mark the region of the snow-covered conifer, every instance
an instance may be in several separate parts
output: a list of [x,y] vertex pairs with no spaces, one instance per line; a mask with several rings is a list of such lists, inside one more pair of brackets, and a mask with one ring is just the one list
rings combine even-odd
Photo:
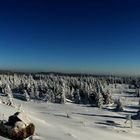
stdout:
[[79,89],[78,88],[74,94],[74,99],[76,104],[78,104],[82,101],[81,100]]
[[95,97],[96,102],[95,100],[96,103],[96,106],[100,108],[104,107],[103,106],[104,101],[102,93],[101,93],[99,90],[97,94],[96,92],[96,99]]

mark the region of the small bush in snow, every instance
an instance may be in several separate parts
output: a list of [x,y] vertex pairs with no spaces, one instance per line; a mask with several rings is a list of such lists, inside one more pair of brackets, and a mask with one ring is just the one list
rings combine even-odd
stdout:
[[140,89],[136,89],[135,91],[136,97],[140,97]]
[[139,102],[139,109],[136,115],[136,119],[140,119],[140,100]]
[[118,99],[116,103],[116,109],[114,110],[119,111],[123,111],[124,109],[123,110],[123,105],[121,99]]
[[133,123],[131,114],[127,114],[129,115],[126,115],[126,121],[123,123],[128,124],[126,123],[130,122],[130,128],[133,128]]

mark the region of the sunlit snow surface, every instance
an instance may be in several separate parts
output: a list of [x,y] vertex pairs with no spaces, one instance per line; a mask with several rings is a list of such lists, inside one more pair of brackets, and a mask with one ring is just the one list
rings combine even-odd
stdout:
[[[138,110],[134,108],[134,109],[127,107],[125,112],[116,112],[112,111],[113,107],[105,107],[104,109],[100,109],[93,107],[92,107],[85,105],[78,105],[70,103],[65,104],[59,104],[45,103],[30,101],[31,102],[26,102],[18,100],[15,100],[15,103],[18,105],[22,104],[22,107],[24,111],[28,114],[31,120],[32,120],[36,127],[36,133],[34,139],[37,140],[95,140],[132,140],[139,140],[140,138],[140,121],[134,121],[134,124],[133,129],[129,128],[129,123],[126,125],[124,125],[125,119],[126,114],[132,113],[133,115]],[[125,95],[124,92],[129,89],[127,89],[127,86],[123,85],[118,85],[118,88],[116,89],[115,90],[113,86],[108,87],[112,90],[115,99],[119,96],[122,96],[127,103],[128,106],[137,106],[138,101],[133,98]],[[17,109],[8,106],[3,104],[0,104],[0,113],[1,119],[8,119],[8,116],[11,115],[17,111]],[[110,124],[106,122],[108,121],[113,121],[116,123],[114,124]],[[0,137],[0,140],[5,140],[5,138]]]

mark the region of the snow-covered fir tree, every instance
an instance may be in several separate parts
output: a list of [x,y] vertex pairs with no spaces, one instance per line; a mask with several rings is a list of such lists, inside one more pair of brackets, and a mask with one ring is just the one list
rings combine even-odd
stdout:
[[76,104],[79,104],[81,101],[80,93],[79,89],[76,89],[75,93],[74,91],[74,100]]
[[100,108],[104,107],[103,106],[104,101],[102,93],[101,93],[99,89],[97,94],[96,92],[96,99],[95,97],[96,102],[95,100],[96,104],[96,106]]

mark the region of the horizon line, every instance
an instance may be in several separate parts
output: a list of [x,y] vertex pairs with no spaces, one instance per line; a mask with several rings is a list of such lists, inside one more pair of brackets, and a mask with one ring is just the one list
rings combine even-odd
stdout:
[[23,69],[21,70],[14,70],[10,69],[12,70],[8,69],[0,69],[0,73],[2,74],[3,73],[16,73],[31,74],[38,74],[36,73],[41,74],[41,73],[44,74],[52,74],[50,73],[55,74],[63,74],[65,75],[70,74],[77,75],[75,74],[80,75],[86,75],[101,76],[124,76],[133,77],[131,76],[135,77],[138,76],[136,77],[140,77],[140,74],[133,73],[133,74],[131,73],[127,74],[129,73],[114,72],[90,72],[84,71],[86,72],[74,71],[76,72],[72,71],[61,71],[57,70],[59,71],[53,70],[26,70],[28,69],[24,70]]

